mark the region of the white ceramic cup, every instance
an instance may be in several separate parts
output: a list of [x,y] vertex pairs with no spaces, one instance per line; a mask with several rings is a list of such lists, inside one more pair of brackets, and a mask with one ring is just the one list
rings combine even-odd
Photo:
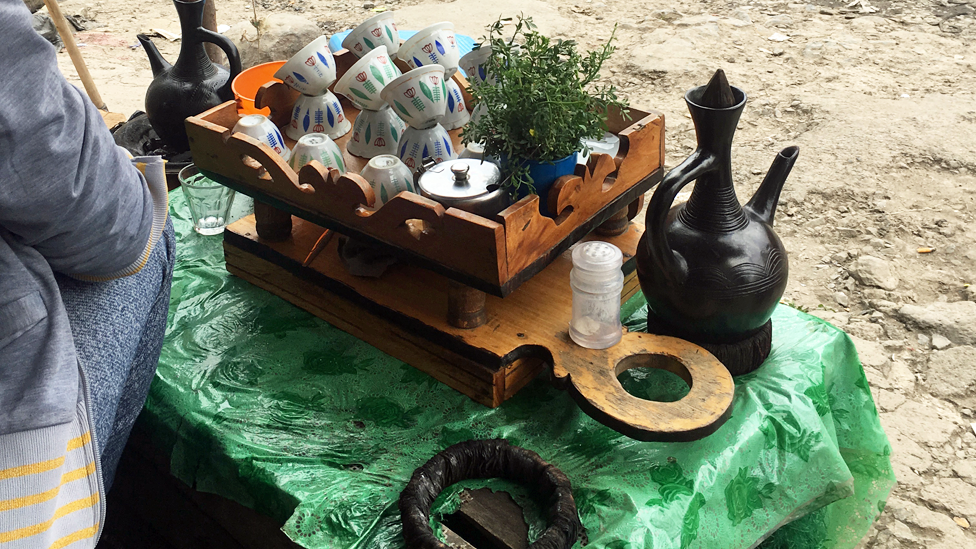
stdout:
[[430,128],[437,124],[444,115],[447,104],[447,92],[443,67],[439,65],[431,65],[409,71],[387,85],[381,92],[381,96],[406,123],[415,128],[420,129]]
[[341,151],[336,143],[324,133],[312,133],[303,136],[298,140],[292,153],[289,164],[296,173],[305,165],[315,160],[319,161],[322,165],[328,168],[334,168],[344,173],[346,171]]
[[323,95],[314,96],[300,95],[293,108],[291,121],[286,128],[286,134],[291,138],[297,140],[302,136],[311,133],[326,133],[331,139],[336,139],[349,132],[352,125],[345,115],[338,98],[331,92],[326,91]]
[[457,152],[454,148],[450,135],[441,125],[438,124],[431,128],[423,129],[407,128],[401,139],[398,152],[398,156],[414,173],[420,168],[425,158],[431,158],[438,163],[443,161],[457,158]]
[[485,83],[494,84],[494,78],[490,78],[486,69],[485,64],[491,54],[492,50],[491,45],[487,44],[473,50],[460,58],[459,63],[460,68],[464,70],[470,83],[475,86]]
[[243,116],[237,123],[233,129],[234,133],[243,133],[267,145],[275,152],[287,161],[289,159],[290,151],[285,143],[279,130],[272,121],[263,115],[257,114]]
[[385,86],[400,76],[401,72],[390,57],[385,46],[380,46],[366,54],[339,78],[334,87],[335,92],[344,95],[360,108],[377,111],[387,106],[380,93]]
[[275,72],[274,77],[282,81],[294,89],[306,95],[322,95],[336,79],[336,65],[335,60],[328,46],[328,37],[322,35],[304,47]]
[[451,130],[460,128],[467,124],[471,117],[466,107],[460,87],[453,79],[448,79],[446,83],[447,97],[447,104],[444,116],[439,123],[447,130]]
[[400,159],[393,155],[380,155],[371,159],[359,174],[368,181],[375,194],[374,211],[403,191],[415,192],[413,176],[412,172]]
[[460,54],[456,41],[454,26],[451,22],[442,22],[427,27],[417,33],[403,43],[397,52],[397,56],[404,61],[413,69],[434,64],[444,66],[446,77],[450,78],[457,71]]
[[371,158],[381,155],[392,155],[396,154],[399,142],[407,126],[403,120],[384,104],[380,111],[362,110],[354,121],[351,138],[346,144],[347,151],[354,155],[365,158]]
[[342,42],[342,47],[352,52],[358,57],[362,57],[370,51],[382,46],[386,47],[390,55],[395,55],[400,47],[400,37],[394,19],[394,12],[383,12],[368,19],[352,30]]

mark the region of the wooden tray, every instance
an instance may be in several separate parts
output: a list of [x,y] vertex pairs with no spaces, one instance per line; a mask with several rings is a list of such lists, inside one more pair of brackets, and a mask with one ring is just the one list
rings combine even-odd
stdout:
[[[448,278],[493,295],[505,297],[546,266],[563,251],[622,209],[627,209],[631,219],[638,211],[640,198],[663,177],[664,118],[660,113],[630,109],[630,121],[613,111],[608,124],[621,139],[620,151],[615,158],[593,153],[588,166],[578,166],[576,175],[565,176],[556,182],[548,196],[550,211],[559,212],[555,219],[540,215],[537,195],[529,195],[491,219],[443,206],[413,193],[403,192],[372,213],[364,208],[374,203],[374,196],[367,182],[357,174],[368,160],[351,155],[344,150],[350,134],[337,139],[348,173],[330,172],[316,162],[296,173],[265,145],[245,135],[230,132],[239,118],[234,102],[228,102],[187,120],[187,130],[195,164],[215,180],[283,211],[379,247]],[[281,127],[290,122],[290,109],[299,94],[280,83],[267,84],[257,93],[256,106],[271,108],[273,121]],[[340,76],[357,60],[350,52],[342,51],[335,55]],[[359,111],[344,98],[340,99],[347,118],[354,120]],[[422,220],[422,235],[410,230],[411,220]],[[453,77],[464,91],[468,82],[458,73]],[[450,132],[456,146],[460,144],[459,130]],[[286,137],[289,147],[295,143]]]
[[[487,296],[487,323],[472,329],[455,328],[446,321],[448,279],[406,262],[395,265],[379,279],[351,276],[339,262],[335,240],[306,268],[301,263],[324,229],[297,219],[290,240],[268,243],[257,235],[253,215],[229,226],[225,232],[224,247],[228,271],[283,298],[343,330],[408,363],[486,406],[497,407],[551,364],[555,385],[569,391],[586,413],[616,430],[639,440],[693,440],[710,434],[728,418],[733,392],[732,379],[723,365],[704,350],[681,340],[638,333],[625,333],[622,342],[607,350],[585,350],[570,340],[567,331],[572,304],[569,275],[572,264],[569,252],[557,256],[550,265],[505,298]],[[630,395],[621,386],[616,376],[630,368],[643,366],[667,369],[683,377],[692,389],[684,399],[671,403],[646,401]],[[638,291],[634,255],[643,228],[631,223],[622,235],[606,239],[624,251],[626,280],[622,299],[626,300]]]

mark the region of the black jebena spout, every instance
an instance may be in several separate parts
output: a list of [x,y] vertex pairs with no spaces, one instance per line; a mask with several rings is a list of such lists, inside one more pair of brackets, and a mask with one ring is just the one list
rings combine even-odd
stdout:
[[[731,146],[736,126],[746,103],[746,93],[728,84],[723,70],[718,70],[707,85],[693,88],[684,95],[696,129],[698,147],[692,155],[668,173],[653,194],[646,213],[646,231],[639,244],[637,254],[637,269],[641,287],[649,305],[648,332],[684,338],[711,351],[736,376],[756,370],[770,353],[772,328],[770,318],[785,290],[788,278],[787,251],[771,227],[782,187],[799,154],[796,146],[787,147],[778,154],[758,191],[745,206],[739,204],[731,177]],[[678,192],[690,182],[696,182],[689,201],[671,207]]]
[[[176,63],[171,65],[163,58],[151,40],[145,35],[137,35],[149,58],[154,77],[147,90],[145,101],[145,110],[153,129],[163,141],[178,152],[190,150],[184,120],[234,98],[231,86],[233,80],[241,70],[241,63],[237,47],[226,37],[203,27],[203,15],[205,0],[173,0],[181,22],[181,50]],[[206,42],[214,43],[224,51],[231,65],[230,71],[211,62],[204,48]]]

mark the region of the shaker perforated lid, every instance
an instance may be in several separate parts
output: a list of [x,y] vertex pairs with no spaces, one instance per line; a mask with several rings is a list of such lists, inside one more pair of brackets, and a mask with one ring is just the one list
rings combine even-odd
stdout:
[[602,272],[618,270],[622,267],[623,257],[621,250],[614,245],[606,242],[598,241],[593,241],[580,244],[576,246],[572,253],[573,267],[592,272]]

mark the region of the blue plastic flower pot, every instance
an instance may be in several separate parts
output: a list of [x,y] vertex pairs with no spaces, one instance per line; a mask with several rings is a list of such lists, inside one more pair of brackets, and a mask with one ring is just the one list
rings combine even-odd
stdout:
[[[551,161],[521,160],[528,166],[529,174],[533,180],[533,184],[540,199],[539,206],[541,214],[552,218],[555,214],[548,211],[548,193],[554,182],[561,176],[574,174],[576,164],[576,154],[574,153],[561,159]],[[521,189],[519,193],[519,199],[529,194],[528,189]]]

